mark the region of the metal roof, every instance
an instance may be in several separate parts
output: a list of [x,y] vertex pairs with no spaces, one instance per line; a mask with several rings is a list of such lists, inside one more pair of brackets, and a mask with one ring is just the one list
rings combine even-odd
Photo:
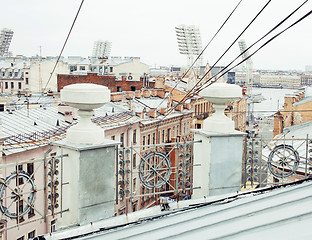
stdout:
[[[51,107],[40,107],[27,110],[25,108],[9,112],[0,112],[0,120],[2,123],[2,134],[7,137],[4,144],[4,151],[6,155],[14,153],[19,151],[23,151],[27,148],[31,148],[47,144],[52,141],[65,137],[66,131],[72,124],[65,121],[63,115],[58,112],[58,106],[53,106]],[[97,124],[104,128],[110,128],[117,125],[124,124],[129,121],[134,122],[140,120],[127,110],[112,103],[108,103],[100,108],[95,110],[95,114],[92,120]],[[78,123],[74,119],[73,124]]]
[[[201,199],[202,203],[194,200],[188,200],[170,204],[171,209],[167,212],[161,212],[159,206],[144,210],[128,214],[128,216],[122,215],[83,226],[70,228],[44,236],[47,239],[124,239],[201,239],[275,239],[310,239],[312,236],[310,229],[312,222],[312,181],[308,180],[290,184],[270,188],[258,189],[246,192],[231,194],[226,196],[212,197]],[[146,211],[152,215],[146,217]]]

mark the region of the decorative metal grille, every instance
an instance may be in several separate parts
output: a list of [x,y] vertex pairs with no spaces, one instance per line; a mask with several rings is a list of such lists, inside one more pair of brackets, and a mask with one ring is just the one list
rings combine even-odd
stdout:
[[5,164],[0,165],[1,172],[0,187],[0,215],[1,231],[5,231],[11,229],[24,225],[28,223],[44,219],[45,222],[47,217],[53,217],[58,213],[63,212],[59,202],[61,191],[58,191],[58,185],[62,185],[58,179],[59,172],[62,171],[62,160],[66,155],[55,156],[55,153],[51,153],[52,156],[41,159],[36,159]]
[[278,139],[268,139],[256,138],[246,139],[243,163],[243,171],[242,180],[244,188],[253,187],[268,186],[292,182],[308,178],[312,176],[312,141],[308,136],[304,139],[293,138],[289,139],[284,138]]
[[133,203],[139,201],[142,208],[159,202],[159,196],[166,196],[174,200],[189,198],[192,193],[192,189],[193,147],[194,141],[189,141],[185,142],[181,142],[127,147],[118,149],[118,166],[117,170],[118,174],[117,181],[118,185],[117,196],[118,201],[128,200]]

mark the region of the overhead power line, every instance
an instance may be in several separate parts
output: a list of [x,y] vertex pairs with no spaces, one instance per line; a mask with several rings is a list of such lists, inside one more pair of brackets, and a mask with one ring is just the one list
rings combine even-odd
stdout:
[[[50,76],[43,90],[45,90],[47,87],[52,77],[54,72],[61,57],[68,40],[75,24],[81,9],[84,2],[84,0],[82,0],[77,12],[70,29],[65,41],[59,55],[52,71],[50,74]],[[42,96],[40,96],[38,100],[38,102],[41,97]]]
[[[184,102],[188,99],[189,99],[192,92],[201,82],[209,73],[212,68],[219,62],[235,43],[242,35],[251,25],[258,17],[264,10],[269,4],[272,1],[270,0],[269,0],[256,15],[249,23],[244,29],[236,38],[225,51],[213,65],[212,67],[209,67],[209,69],[202,77],[192,88],[192,89],[188,91],[186,95],[178,102],[178,104],[173,107],[166,113],[164,119],[163,117],[163,121],[173,110],[176,107],[180,104]],[[212,78],[208,79],[211,80]],[[215,77],[214,75],[213,77]]]
[[[210,40],[205,47],[200,53],[195,60],[187,70],[182,76],[181,78],[172,89],[171,88],[170,95],[174,90],[179,84],[179,83],[183,81],[184,83],[183,79],[189,72],[193,67],[195,64],[200,58],[205,51],[214,39],[219,33],[224,26],[228,21],[233,14],[241,3],[243,1],[241,0],[238,3],[231,12],[222,24],[214,35]],[[157,106],[156,110],[161,104],[162,104],[164,100]]]
[[[229,69],[227,68],[231,65],[239,58],[243,55],[250,49],[262,40],[279,27],[296,12],[306,3],[309,1],[307,0],[304,2],[292,12],[286,17],[276,25],[259,39],[256,41],[242,52],[232,61],[227,65],[225,66],[223,70],[220,71],[221,73],[226,70],[227,71],[225,74],[229,71],[233,69],[234,68]],[[214,78],[217,74],[211,78],[207,80],[206,81],[203,85],[210,81],[213,77]],[[196,90],[196,94],[197,93],[201,90],[201,86],[200,88]],[[249,55],[244,61],[250,58],[250,56]],[[233,66],[235,67],[242,63],[243,61],[237,65]],[[222,76],[224,75],[223,73]],[[219,72],[218,74],[220,74]]]
[[[293,27],[300,22],[310,15],[311,15],[312,11],[312,10],[306,14],[295,22],[289,26],[272,37],[263,44],[256,50],[245,59],[241,61],[229,69],[227,70],[218,77],[215,81],[222,77],[227,73],[242,63],[254,55],[265,46],[283,33]],[[202,90],[205,88],[206,88],[212,84],[213,83],[212,81],[209,85],[205,86],[203,86],[195,91],[192,96],[196,95],[197,94]],[[206,83],[208,81],[207,79]]]
[[183,98],[181,101],[183,101],[188,98],[188,96],[201,82],[209,73],[212,68],[216,66],[216,65],[224,56],[237,41],[243,34],[251,25],[258,17],[261,14],[271,1],[272,0],[269,0],[256,15],[249,23],[244,29],[236,38],[224,52],[213,65],[212,67],[209,67],[209,69],[203,76],[192,88]]
[[[187,95],[180,101],[168,111],[163,119],[165,119],[167,115],[171,113],[177,106],[183,103],[188,99],[199,93],[202,90],[207,87],[208,87],[220,78],[224,76],[227,73],[251,57],[255,54],[261,49],[265,46],[283,33],[291,28],[303,20],[307,17],[312,13],[312,10],[311,10],[295,22],[286,28],[275,35],[263,44],[255,51],[251,54],[245,59],[241,61],[237,64],[221,74],[215,81],[211,81],[211,79],[215,77],[216,76],[214,76],[206,81],[205,84],[209,83],[207,84],[209,85],[204,85],[191,94],[191,91],[189,91]],[[305,2],[298,7],[294,12],[298,10],[301,6],[307,2],[306,0]],[[285,22],[285,19],[281,21],[282,23]],[[288,16],[285,18],[287,19],[290,17]],[[280,24],[276,25],[279,26],[282,24]],[[272,29],[276,29],[276,26],[275,27]],[[241,56],[242,53],[237,57]],[[291,15],[293,14],[292,12]],[[250,47],[247,49],[248,50]]]

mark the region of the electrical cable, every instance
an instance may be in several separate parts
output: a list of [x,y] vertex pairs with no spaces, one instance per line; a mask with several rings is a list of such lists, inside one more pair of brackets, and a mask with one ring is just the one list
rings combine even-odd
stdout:
[[[291,25],[282,31],[277,34],[266,42],[261,46],[254,52],[245,59],[240,62],[226,71],[222,74],[215,80],[210,82],[210,84],[205,86],[210,80],[216,76],[217,75],[215,75],[209,79],[198,89],[191,94],[191,90],[192,91],[191,89],[183,99],[179,101],[179,103],[172,108],[170,112],[168,110],[168,114],[178,105],[183,103],[183,102],[199,93],[200,91],[209,86],[219,79],[219,78],[223,77],[226,73],[230,71],[248,59],[256,53],[262,48],[274,39],[290,28],[292,27],[301,21],[309,15],[312,13],[310,12],[309,12],[301,18]],[[308,1],[306,1],[302,4],[288,16],[278,24],[271,30],[270,29],[269,33],[276,29],[279,26],[284,22],[295,12],[304,4]],[[245,51],[242,53],[233,61],[231,63],[235,61],[238,57],[242,55]],[[245,50],[247,51],[252,47],[250,47]],[[231,64],[227,65],[225,69],[230,65]],[[253,46],[257,43],[255,43],[251,46]],[[267,35],[268,34],[264,35],[267,36]]]
[[[230,45],[225,51],[218,59],[213,65],[212,67],[209,67],[209,69],[203,76],[191,89],[188,93],[190,93],[195,89],[197,85],[199,85],[204,78],[208,75],[211,69],[215,67],[215,66],[230,49],[237,41],[250,26],[257,18],[263,11],[268,5],[271,1],[272,0],[269,0],[256,15],[251,21],[237,37]],[[182,101],[186,98],[188,94],[186,94],[186,96],[180,101]]]
[[[195,89],[197,85],[199,85],[202,80],[207,76],[210,71],[221,59],[230,49],[235,43],[250,26],[258,17],[264,10],[269,4],[272,1],[270,0],[269,0],[256,15],[249,23],[244,29],[236,38],[225,51],[213,65],[212,67],[209,67],[209,69],[203,76],[188,92],[182,99],[183,100],[180,100],[178,105],[182,103],[180,102],[183,102],[188,99],[189,94]],[[164,117],[161,121],[163,121],[168,114],[170,114],[177,105],[176,106],[172,108],[166,113]]]
[[[223,73],[214,81],[216,81],[220,78],[224,76],[227,73],[239,65],[251,57],[255,54],[265,46],[279,36],[283,33],[291,28],[303,20],[310,15],[311,15],[312,11],[312,10],[311,10],[295,22],[289,26],[272,37],[263,44],[256,50],[245,59],[241,61]],[[193,94],[197,94],[202,90],[205,88],[206,88],[212,84],[213,82],[208,85],[200,88],[196,90]]]
[[[309,1],[307,0],[304,2],[292,12],[280,22],[276,25],[269,31],[259,39],[255,42],[249,47],[247,48],[232,61],[227,65],[224,68],[224,69],[220,71],[222,72],[226,69],[232,64],[241,56],[258,43],[266,37],[280,26],[296,12],[307,2]],[[211,78],[207,80],[204,84],[205,84],[210,80],[216,76],[217,74]],[[201,87],[195,91],[199,92]],[[227,71],[227,72],[233,69],[234,68],[232,68]],[[246,61],[249,57],[246,59],[245,59]],[[235,68],[237,66],[236,64]],[[221,72],[217,73],[220,74],[220,73]],[[223,73],[222,77],[224,75]]]
[[[189,72],[193,67],[198,60],[202,55],[206,49],[207,49],[210,44],[218,34],[233,14],[240,4],[241,4],[242,0],[240,0],[238,3],[222,24],[214,35],[210,40],[203,50],[201,52],[197,57],[190,67],[188,69],[182,76],[181,78],[171,90],[170,93],[170,95],[179,84],[182,80]],[[156,107],[156,109],[162,104],[164,100]]]
[[[43,93],[44,91],[47,87],[51,79],[56,68],[61,56],[62,56],[63,51],[66,45],[73,28],[77,19],[81,9],[84,2],[84,0],[82,0],[78,10],[75,17],[68,34],[62,48],[60,53],[55,64],[53,69],[51,73],[50,72],[50,76],[43,90]],[[38,103],[39,101],[41,97],[41,95],[38,100]]]

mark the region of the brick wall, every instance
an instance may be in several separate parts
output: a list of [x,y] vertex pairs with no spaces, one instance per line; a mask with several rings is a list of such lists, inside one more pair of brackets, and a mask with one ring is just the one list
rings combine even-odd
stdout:
[[[143,78],[140,79],[140,81],[129,81],[126,77],[122,77],[121,81],[116,80],[116,76],[106,75],[99,75],[96,73],[89,73],[86,75],[76,75],[62,74],[58,74],[57,79],[58,91],[60,91],[63,87],[71,84],[80,83],[92,83],[106,86],[112,91],[110,92],[124,91],[128,91],[141,90],[143,86]],[[150,88],[153,88],[155,84],[153,83],[154,84],[150,84]]]

